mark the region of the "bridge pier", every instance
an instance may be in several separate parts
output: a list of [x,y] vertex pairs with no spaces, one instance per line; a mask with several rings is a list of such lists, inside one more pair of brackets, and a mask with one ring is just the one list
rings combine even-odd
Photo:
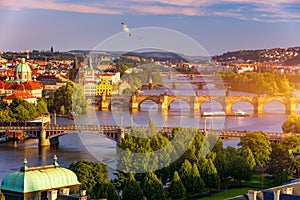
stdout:
[[232,110],[232,103],[226,102],[226,104],[225,108],[226,114],[231,114]]
[[258,104],[260,105],[254,107],[254,114],[260,114],[258,115],[263,114],[263,105]]
[[122,139],[123,139],[125,135],[124,130],[125,129],[120,128],[119,130],[118,128],[117,139],[117,144],[120,144]]
[[109,108],[109,104],[110,104],[108,100],[106,99],[106,95],[104,94],[102,94],[101,103],[101,110],[108,110]]
[[200,112],[200,104],[198,102],[197,96],[193,97],[193,103],[192,101],[191,111],[193,111],[197,113],[198,112]]
[[39,146],[50,146],[51,142],[50,144],[50,139],[47,139],[47,134],[45,129],[43,125],[40,132],[39,142]]
[[168,98],[169,98],[168,95],[163,95],[163,97],[161,101],[161,104],[159,104],[159,109],[164,110],[162,111],[167,111],[169,109]]
[[297,113],[296,110],[297,104],[293,102],[288,103],[290,104],[285,105],[286,109],[286,114],[289,115],[296,114]]
[[133,110],[134,111],[139,109],[139,102],[138,104],[136,94],[133,94],[131,97],[130,106],[131,110]]

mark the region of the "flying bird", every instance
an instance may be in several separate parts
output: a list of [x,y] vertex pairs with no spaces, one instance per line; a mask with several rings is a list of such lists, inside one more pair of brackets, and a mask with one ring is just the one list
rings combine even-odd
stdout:
[[131,36],[131,32],[129,27],[127,27],[127,25],[123,22],[121,23],[123,27],[123,31],[127,33],[128,33],[129,36]]

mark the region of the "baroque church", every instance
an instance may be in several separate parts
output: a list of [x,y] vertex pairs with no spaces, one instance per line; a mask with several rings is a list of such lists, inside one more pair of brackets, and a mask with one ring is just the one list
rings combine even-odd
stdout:
[[25,58],[22,58],[21,62],[17,65],[14,71],[14,79],[9,81],[8,83],[3,83],[5,82],[0,81],[0,96],[1,100],[5,101],[9,104],[11,103],[14,98],[19,98],[35,104],[37,101],[37,97],[42,97],[43,85],[36,81],[34,76],[33,78],[32,73],[32,71],[29,65],[26,63]]

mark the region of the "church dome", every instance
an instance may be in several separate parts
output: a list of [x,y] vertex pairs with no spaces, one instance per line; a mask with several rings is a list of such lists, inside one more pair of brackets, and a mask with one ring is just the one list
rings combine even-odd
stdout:
[[16,73],[31,73],[31,69],[25,61],[25,58],[22,58],[21,63],[18,64],[15,70]]
[[80,184],[75,173],[68,169],[60,167],[57,165],[51,165],[49,166],[45,166],[28,168],[26,167],[17,172],[14,172],[8,175],[2,180],[2,184],[0,189],[3,190],[15,192],[20,193],[25,193],[50,190],[57,188],[61,188],[80,185]]

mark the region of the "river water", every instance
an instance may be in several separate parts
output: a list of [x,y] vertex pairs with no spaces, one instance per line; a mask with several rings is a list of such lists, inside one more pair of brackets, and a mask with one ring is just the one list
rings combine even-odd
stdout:
[[[28,166],[35,166],[52,164],[54,155],[57,155],[59,164],[64,167],[68,167],[74,160],[107,161],[115,157],[116,150],[115,149],[116,143],[102,136],[84,133],[75,133],[62,136],[59,139],[61,143],[57,146],[39,148],[37,139],[30,139],[23,141],[4,143],[0,144],[0,181],[9,173],[19,170],[23,163],[23,159],[26,158],[28,162]],[[170,112],[163,112],[159,111],[156,104],[147,101],[142,104],[140,111],[132,113],[122,110],[116,109],[112,111],[94,111],[92,108],[87,114],[76,119],[75,123],[88,124],[120,125],[127,126],[133,125],[136,126],[146,126],[151,118],[156,124],[159,127],[165,126],[172,127],[178,126],[204,128],[204,119],[197,113],[190,113],[187,103],[178,101],[171,104]],[[206,121],[206,128],[256,131],[277,132],[282,132],[281,126],[287,117],[284,106],[277,102],[270,102],[265,105],[264,109],[265,113],[261,115],[253,115],[253,108],[249,103],[241,101],[233,105],[233,110],[240,109],[249,113],[250,117],[229,117],[212,120],[208,118]],[[203,111],[208,110],[213,106],[218,107],[218,103],[214,102],[211,104],[204,104],[201,108]],[[224,141],[225,146],[230,145],[235,147],[239,141]],[[66,119],[57,119],[58,123],[65,124],[74,122]],[[245,95],[245,93],[230,92],[230,95]],[[110,168],[114,168],[114,163],[107,162]],[[300,113],[300,109],[298,105],[296,113]],[[110,170],[110,177],[111,177],[114,170]],[[200,93],[208,91],[196,91]],[[299,90],[296,95],[300,94]],[[177,91],[180,92],[180,87]]]

